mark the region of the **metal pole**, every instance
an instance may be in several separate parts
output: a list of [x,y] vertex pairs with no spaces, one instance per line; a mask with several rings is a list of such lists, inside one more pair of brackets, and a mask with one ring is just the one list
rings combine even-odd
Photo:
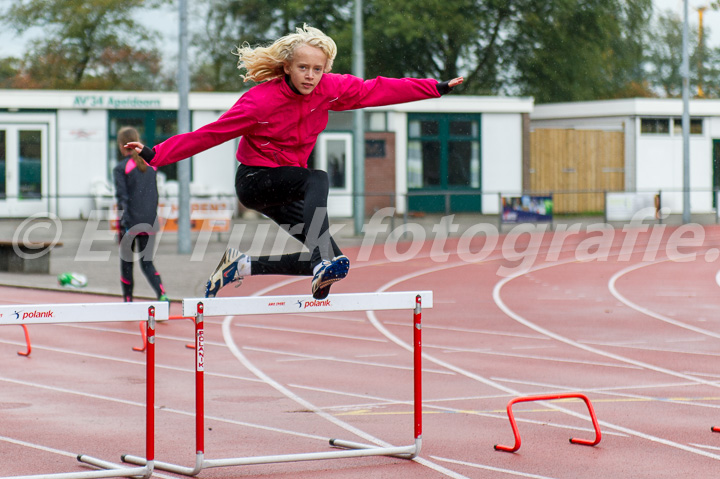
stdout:
[[689,45],[688,38],[688,0],[684,0],[683,46],[682,59],[682,87],[683,109],[682,123],[683,141],[683,207],[682,220],[684,224],[690,223],[690,170],[689,159],[690,155],[689,148],[689,132],[690,128],[689,105],[689,56],[688,49]]
[[[178,84],[179,101],[178,114],[178,134],[190,132],[190,121],[188,100],[189,92],[188,41],[188,25],[187,0],[179,0],[179,47]],[[178,205],[178,254],[191,254],[190,226],[190,196],[189,192],[190,176],[190,159],[184,159],[177,164],[177,170],[179,190]]]
[[[364,223],[365,215],[365,164],[364,113],[362,109],[354,110],[354,130],[353,187],[354,230],[356,235],[361,234]],[[353,75],[364,79],[363,19],[362,14],[362,0],[355,0],[354,13],[353,44]]]

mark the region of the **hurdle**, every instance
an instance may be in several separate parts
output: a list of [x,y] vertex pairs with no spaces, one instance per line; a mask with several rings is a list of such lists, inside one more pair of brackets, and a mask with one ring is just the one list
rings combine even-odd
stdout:
[[530,396],[520,397],[512,399],[508,404],[506,408],[509,419],[515,440],[514,446],[507,446],[498,444],[494,445],[494,450],[514,453],[521,447],[521,439],[512,408],[513,405],[520,402],[529,402],[576,398],[584,401],[588,409],[595,432],[595,439],[591,440],[572,438],[568,439],[570,443],[591,446],[596,446],[601,440],[602,436],[598,421],[593,407],[591,402],[586,395],[579,393],[561,393],[557,394],[553,394]]
[[170,316],[168,302],[139,302],[137,303],[94,303],[72,304],[40,304],[0,306],[0,325],[15,325],[108,322],[133,322],[143,320],[147,322],[148,344],[146,360],[146,420],[145,443],[147,460],[143,467],[128,467],[83,454],[77,456],[78,461],[100,468],[100,470],[62,473],[4,477],[0,479],[75,479],[117,477],[137,477],[150,478],[154,468],[154,427],[155,423],[154,408],[155,354],[155,319],[166,319]]
[[[155,460],[154,468],[194,477],[206,468],[332,459],[372,456],[389,456],[413,460],[420,452],[422,441],[422,384],[421,375],[422,359],[421,336],[421,319],[422,307],[432,308],[433,296],[431,291],[416,292],[393,292],[331,295],[327,300],[317,300],[307,296],[265,296],[234,298],[196,298],[183,300],[183,316],[195,316],[195,333],[196,451],[194,468]],[[406,446],[379,446],[329,438],[329,445],[342,450],[218,459],[206,459],[204,440],[204,373],[206,356],[204,346],[204,316],[235,316],[364,311],[379,311],[383,310],[412,310],[413,346],[413,377],[414,389],[413,402],[414,442]],[[123,455],[122,461],[142,465],[146,463],[145,459],[130,455]]]

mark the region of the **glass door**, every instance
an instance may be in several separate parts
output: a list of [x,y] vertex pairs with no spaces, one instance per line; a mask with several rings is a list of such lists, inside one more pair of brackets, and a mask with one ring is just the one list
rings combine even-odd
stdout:
[[713,169],[713,188],[714,192],[713,197],[713,206],[717,212],[718,204],[718,195],[720,191],[720,139],[713,139],[713,149],[712,153]]
[[480,134],[480,116],[473,114],[409,114],[408,119],[408,190],[419,193],[409,198],[409,210],[429,212],[442,212],[448,207],[453,212],[481,211],[480,187],[481,183]]
[[328,173],[329,181],[328,215],[334,217],[351,217],[353,213],[352,178],[352,133],[321,133],[318,138],[309,167],[324,170]]
[[22,217],[47,211],[47,189],[48,165],[47,124],[0,124],[0,216],[13,217]]

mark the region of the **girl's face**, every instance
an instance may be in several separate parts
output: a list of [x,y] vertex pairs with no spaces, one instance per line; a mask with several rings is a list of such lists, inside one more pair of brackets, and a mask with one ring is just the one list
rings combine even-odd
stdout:
[[306,95],[311,93],[317,85],[322,77],[327,61],[327,57],[321,49],[308,45],[302,45],[295,50],[292,61],[284,65],[284,72],[289,75],[291,83],[301,94]]

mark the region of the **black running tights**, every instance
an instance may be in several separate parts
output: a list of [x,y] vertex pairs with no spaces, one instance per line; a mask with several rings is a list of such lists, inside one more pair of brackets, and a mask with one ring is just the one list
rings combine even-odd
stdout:
[[304,252],[273,256],[253,257],[251,263],[252,275],[274,274],[311,276],[313,268],[323,260],[329,260],[342,254],[341,250],[330,236],[327,212],[327,201],[329,189],[328,174],[324,171],[290,166],[268,167],[253,167],[240,164],[236,176],[236,191],[239,201],[246,207],[259,212],[271,219],[292,236],[306,246],[310,254]]

